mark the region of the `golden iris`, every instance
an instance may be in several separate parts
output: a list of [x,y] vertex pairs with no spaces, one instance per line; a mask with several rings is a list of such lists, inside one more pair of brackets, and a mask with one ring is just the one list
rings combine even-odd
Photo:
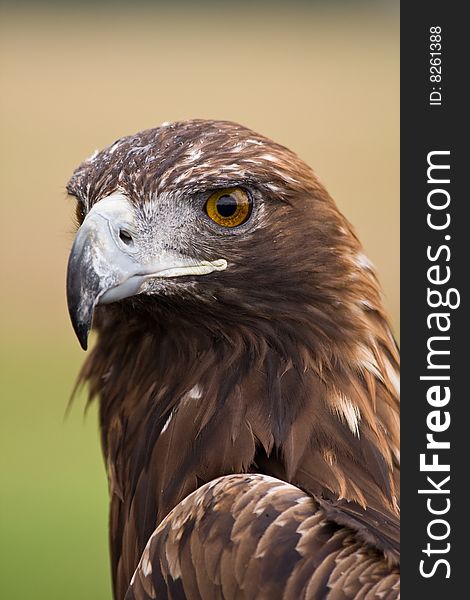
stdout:
[[214,192],[208,199],[205,206],[206,213],[217,224],[224,227],[235,227],[240,225],[246,221],[249,217],[251,212],[252,204],[251,200],[247,193],[242,188],[228,188]]

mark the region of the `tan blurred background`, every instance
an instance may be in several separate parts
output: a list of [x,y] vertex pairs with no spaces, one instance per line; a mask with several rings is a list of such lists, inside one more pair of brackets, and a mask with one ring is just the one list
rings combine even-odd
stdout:
[[95,408],[83,417],[83,394],[77,399],[68,418],[63,417],[75,376],[84,357],[69,325],[65,301],[64,282],[67,254],[71,245],[73,204],[65,195],[65,184],[75,166],[93,151],[124,135],[171,120],[197,117],[236,120],[290,147],[312,165],[357,231],[379,272],[396,331],[399,323],[399,153],[399,36],[397,3],[381,2],[275,4],[220,9],[220,4],[167,6],[146,4],[94,6],[33,3],[20,9],[2,9],[0,37],[1,123],[0,160],[2,179],[0,254],[1,268],[0,579],[4,598],[110,598],[107,550],[107,488],[98,442]]

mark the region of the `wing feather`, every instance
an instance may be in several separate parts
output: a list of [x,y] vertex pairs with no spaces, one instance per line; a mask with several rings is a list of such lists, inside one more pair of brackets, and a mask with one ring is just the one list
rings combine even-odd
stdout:
[[[364,533],[365,524],[359,509],[346,511],[341,503],[330,504],[326,501],[311,497],[295,486],[265,475],[255,474],[223,476],[202,486],[177,505],[154,531],[145,549],[124,600],[145,600],[165,598],[212,600],[396,600],[399,596],[399,569],[392,552],[387,560],[377,547],[375,531],[368,538]],[[380,526],[383,516],[376,512],[376,526]]]

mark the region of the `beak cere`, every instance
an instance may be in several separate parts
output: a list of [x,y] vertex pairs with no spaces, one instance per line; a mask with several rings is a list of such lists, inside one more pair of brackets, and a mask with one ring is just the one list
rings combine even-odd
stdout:
[[70,253],[67,272],[67,299],[69,312],[74,330],[83,349],[87,349],[88,335],[92,325],[94,309],[96,305],[114,302],[138,294],[146,281],[155,278],[170,278],[187,275],[200,275],[227,269],[227,262],[223,259],[208,261],[199,261],[180,255],[160,251],[151,256],[142,257],[137,241],[138,237],[132,206],[124,195],[117,193],[97,202],[90,211],[78,231]]

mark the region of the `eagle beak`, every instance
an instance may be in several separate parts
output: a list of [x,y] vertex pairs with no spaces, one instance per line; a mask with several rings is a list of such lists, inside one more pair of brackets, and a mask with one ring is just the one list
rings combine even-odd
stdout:
[[161,252],[156,256],[146,256],[144,261],[141,257],[144,253],[139,246],[139,237],[135,222],[134,212],[128,199],[121,194],[116,193],[96,203],[87,215],[76,235],[69,258],[67,273],[67,301],[70,316],[74,330],[83,349],[87,349],[88,335],[92,325],[94,310],[97,305],[114,302],[141,293],[144,282],[154,278],[169,278],[193,274],[200,275],[222,270],[228,266],[224,258],[212,261],[196,261],[183,256]]

